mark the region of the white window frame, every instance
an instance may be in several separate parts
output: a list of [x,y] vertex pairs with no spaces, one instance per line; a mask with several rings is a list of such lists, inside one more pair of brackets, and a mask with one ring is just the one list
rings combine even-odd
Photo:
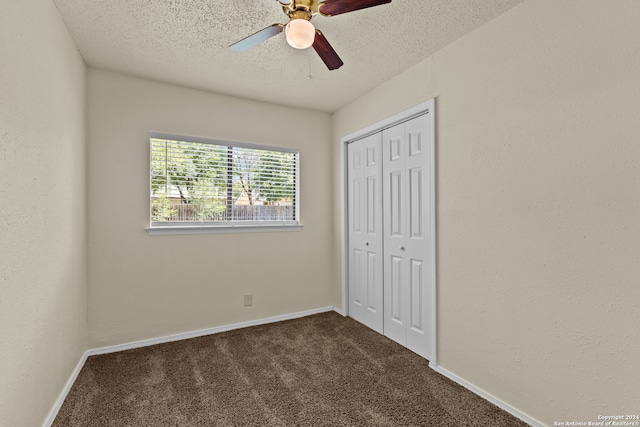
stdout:
[[[295,166],[295,181],[294,220],[284,221],[210,221],[183,223],[185,222],[152,222],[151,217],[152,208],[150,196],[148,200],[149,208],[149,224],[145,230],[151,235],[187,234],[229,233],[246,232],[267,232],[300,231],[303,226],[300,222],[300,196],[299,192],[300,186],[300,150],[288,148],[206,138],[171,134],[155,132],[149,132],[148,137],[149,142],[153,139],[160,139],[245,148],[263,150],[276,151],[295,154],[296,161]],[[151,144],[149,144],[149,188],[151,188],[151,163],[152,159]]]

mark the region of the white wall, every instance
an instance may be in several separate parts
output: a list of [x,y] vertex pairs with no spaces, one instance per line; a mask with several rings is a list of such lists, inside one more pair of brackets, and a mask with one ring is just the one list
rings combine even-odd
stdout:
[[3,1],[0,16],[0,184],[3,192],[0,207],[0,426],[30,427],[41,425],[86,348],[86,303],[85,110],[86,68],[52,2],[48,0],[24,1]]
[[[330,118],[328,114],[283,107],[202,92],[90,69],[88,86],[89,100],[88,196],[89,228],[89,347],[105,346],[329,306],[332,302],[331,264],[332,194],[328,181],[331,173]],[[149,220],[149,131],[296,148],[300,150],[301,176],[301,218],[304,228],[298,232],[246,233],[163,236],[149,236],[145,230]],[[253,293],[253,307],[243,307],[244,293]]]
[[[640,371],[640,340],[637,330],[640,323],[640,142],[640,49],[640,2],[629,0],[602,1],[594,0],[529,0],[335,113],[333,120],[334,168],[339,169],[339,137],[432,97],[436,98],[439,365],[549,426],[556,421],[597,421],[598,415],[638,414]],[[339,305],[341,290],[336,286],[332,295]],[[337,254],[341,249],[337,239],[334,248]]]

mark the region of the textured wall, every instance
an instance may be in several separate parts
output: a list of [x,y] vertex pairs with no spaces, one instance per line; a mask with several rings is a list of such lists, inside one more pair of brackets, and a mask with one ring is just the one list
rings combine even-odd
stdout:
[[[91,347],[122,343],[317,308],[331,305],[331,188],[325,184],[331,169],[330,118],[328,114],[282,107],[206,93],[95,70],[89,70],[89,153],[88,157],[89,261],[89,339]],[[145,230],[149,220],[149,131],[240,141],[276,146],[299,148],[301,167],[301,218],[304,228],[298,232],[242,233],[163,236],[149,236]],[[253,307],[243,307],[243,293],[253,293]]]
[[[436,100],[438,220],[438,275],[439,365],[549,426],[556,421],[597,421],[597,416],[639,412],[640,340],[636,327],[640,324],[640,190],[640,112],[640,26],[640,1],[529,0],[334,114],[334,139],[433,96]],[[339,153],[335,142],[334,165],[338,165]]]
[[85,212],[85,95],[86,69],[52,2],[47,0],[30,1],[2,1],[0,20],[0,184],[3,192],[0,207],[0,426],[30,427],[41,425],[86,348],[86,251]]

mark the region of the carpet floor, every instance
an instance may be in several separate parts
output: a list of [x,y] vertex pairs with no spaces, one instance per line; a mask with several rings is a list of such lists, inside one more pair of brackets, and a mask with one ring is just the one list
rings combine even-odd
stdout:
[[355,321],[332,312],[297,319],[241,329],[213,335],[88,358],[54,422],[52,427],[83,426],[153,427],[173,426],[527,426],[523,422],[429,368],[426,360]]

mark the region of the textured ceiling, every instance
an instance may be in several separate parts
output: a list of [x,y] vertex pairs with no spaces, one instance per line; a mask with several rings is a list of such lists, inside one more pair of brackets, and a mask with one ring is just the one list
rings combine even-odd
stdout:
[[317,14],[312,21],[324,34],[346,64],[338,70],[328,71],[313,49],[299,51],[288,46],[282,33],[247,51],[239,53],[229,50],[229,45],[274,23],[287,23],[288,19],[276,0],[53,0],[88,66],[239,97],[332,112],[434,53],[443,47],[515,6],[524,0],[394,0],[389,4],[328,18]]

